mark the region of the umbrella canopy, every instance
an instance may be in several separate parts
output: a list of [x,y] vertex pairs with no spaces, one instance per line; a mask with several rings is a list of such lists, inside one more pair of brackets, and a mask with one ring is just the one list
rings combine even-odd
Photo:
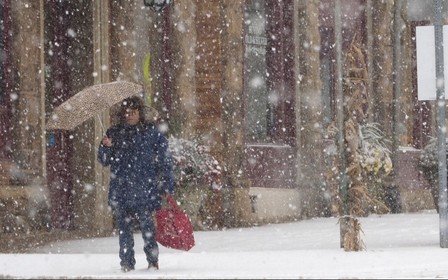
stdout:
[[142,85],[137,84],[125,81],[118,81],[114,82],[99,84],[88,87],[79,92],[55,108],[51,116],[46,123],[46,130],[56,129],[71,130],[73,129],[87,120],[97,115],[128,97],[141,94],[144,91]]

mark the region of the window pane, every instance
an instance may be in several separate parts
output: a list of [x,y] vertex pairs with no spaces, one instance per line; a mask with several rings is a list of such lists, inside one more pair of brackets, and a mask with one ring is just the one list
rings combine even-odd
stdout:
[[266,50],[267,43],[266,28],[265,0],[252,0],[246,2],[245,25],[245,70],[246,88],[246,136],[248,142],[269,142],[269,127],[272,126],[272,110],[269,105],[267,84]]

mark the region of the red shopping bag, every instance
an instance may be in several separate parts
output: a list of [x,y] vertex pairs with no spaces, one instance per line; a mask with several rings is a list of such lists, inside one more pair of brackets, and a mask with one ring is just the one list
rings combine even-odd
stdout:
[[156,211],[155,215],[156,221],[156,241],[165,247],[187,251],[191,249],[195,244],[192,225],[188,215],[183,210],[179,209],[176,202],[172,196],[168,195],[167,198],[168,208],[162,208]]

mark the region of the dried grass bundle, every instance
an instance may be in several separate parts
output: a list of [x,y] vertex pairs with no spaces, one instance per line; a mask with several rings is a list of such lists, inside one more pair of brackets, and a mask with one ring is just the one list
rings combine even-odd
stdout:
[[360,156],[361,140],[359,136],[360,124],[365,122],[365,117],[367,110],[367,101],[368,97],[367,84],[368,74],[364,56],[361,50],[357,45],[356,35],[347,54],[344,67],[345,73],[343,83],[344,99],[346,103],[344,114],[345,143],[347,148],[347,173],[349,180],[347,195],[347,206],[351,217],[347,225],[347,231],[344,236],[344,247],[345,251],[360,251],[363,247],[363,243],[360,236],[361,226],[356,217],[365,215],[364,205],[371,201],[370,195],[362,176],[363,172],[361,164],[359,160]]
[[[344,98],[344,139],[345,151],[337,151],[333,153],[332,167],[326,175],[332,194],[332,213],[339,211],[341,215],[342,199],[339,195],[338,185],[333,178],[339,176],[340,160],[343,159],[336,154],[345,152],[345,163],[348,180],[346,203],[348,217],[344,217],[347,221],[347,226],[341,225],[341,245],[347,251],[358,251],[365,248],[360,234],[362,230],[357,217],[364,216],[372,212],[378,213],[390,211],[380,196],[375,195],[372,189],[378,185],[377,178],[387,174],[392,165],[388,162],[389,153],[384,136],[379,128],[374,124],[367,124],[368,99],[369,95],[367,84],[369,78],[364,55],[360,47],[361,43],[356,40],[356,35],[348,50],[344,64],[343,90]],[[327,132],[329,136],[335,137],[338,128],[330,125]],[[371,176],[369,167],[373,164],[374,176]],[[372,181],[376,182],[373,187]]]
[[347,251],[361,251],[366,249],[365,244],[362,240],[361,237],[361,233],[363,233],[362,228],[361,230],[361,225],[358,219],[353,217],[344,217],[345,221],[345,225],[347,228],[347,230],[344,236],[344,250]]

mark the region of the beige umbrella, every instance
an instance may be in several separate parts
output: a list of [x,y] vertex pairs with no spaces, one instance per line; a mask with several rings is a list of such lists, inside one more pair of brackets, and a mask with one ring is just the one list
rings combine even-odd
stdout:
[[111,107],[126,98],[135,95],[140,95],[143,93],[143,89],[142,85],[137,84],[125,81],[117,81],[115,82],[99,84],[88,87],[77,93],[55,108],[46,124],[46,129],[50,130],[54,129],[71,130],[73,129],[87,120],[98,115],[105,110]]

